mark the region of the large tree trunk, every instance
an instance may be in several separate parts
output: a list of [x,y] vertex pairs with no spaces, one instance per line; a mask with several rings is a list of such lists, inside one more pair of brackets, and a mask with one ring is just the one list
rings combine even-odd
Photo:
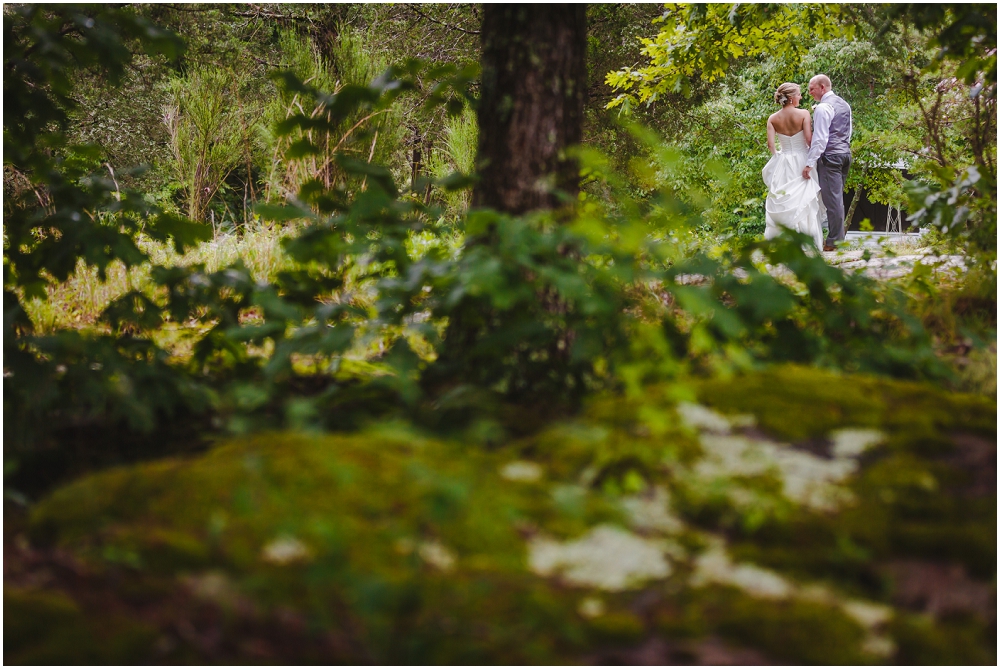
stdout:
[[583,108],[586,92],[586,6],[550,4],[486,4],[483,9],[482,38],[482,94],[478,113],[479,135],[477,167],[480,180],[473,194],[473,205],[517,214],[536,209],[556,207],[560,202],[556,190],[575,196],[579,186],[577,164],[565,156],[566,147],[579,143],[582,137]]
[[[560,191],[574,199],[579,189],[579,166],[565,155],[566,148],[582,140],[583,105],[586,93],[586,9],[584,5],[488,5],[483,6],[482,41],[482,89],[478,114],[479,130],[477,169],[480,178],[473,192],[473,205],[513,214],[558,207]],[[465,378],[476,379],[474,356],[477,345],[498,327],[496,313],[473,300],[450,312],[443,354],[422,378],[428,387]],[[497,355],[525,356],[512,342],[497,343]],[[552,360],[568,355],[567,333],[560,346],[544,352]],[[466,237],[466,247],[491,243],[489,234],[478,238]],[[538,299],[554,313],[563,307],[543,294]]]

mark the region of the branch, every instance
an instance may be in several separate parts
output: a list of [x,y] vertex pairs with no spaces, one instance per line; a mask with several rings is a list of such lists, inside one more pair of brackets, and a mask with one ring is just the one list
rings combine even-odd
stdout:
[[291,66],[285,65],[275,64],[255,56],[251,55],[251,59],[262,65],[276,69],[291,69]]
[[[332,151],[336,152],[344,142],[351,134],[356,129],[368,120],[377,115],[383,113],[385,113],[389,110],[381,110],[364,117],[352,126],[342,137]],[[369,162],[372,161],[370,157]],[[377,137],[377,130],[376,135]]]
[[[71,23],[71,24],[65,26],[58,32],[57,37],[61,38],[76,32],[77,36],[83,36],[75,25]],[[25,50],[22,57],[26,59],[40,46],[41,42],[36,42],[28,46]]]
[[276,19],[297,21],[302,22],[313,23],[313,18],[306,16],[300,16],[280,14],[259,9],[256,11],[246,12],[228,11],[229,15],[248,18]]
[[181,6],[170,4],[164,4],[163,6],[169,9],[177,11],[192,12],[197,13],[209,11],[216,9],[218,7],[209,6],[203,7]]
[[456,30],[463,33],[471,35],[480,35],[480,30],[472,31],[443,22],[426,15],[416,8],[411,6],[410,9],[421,17],[427,20],[453,30]]

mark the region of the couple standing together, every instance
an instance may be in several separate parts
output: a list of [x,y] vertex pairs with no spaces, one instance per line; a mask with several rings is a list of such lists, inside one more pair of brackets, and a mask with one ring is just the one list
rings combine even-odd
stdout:
[[[808,92],[817,102],[812,120],[808,111],[797,108],[802,97],[798,84],[784,82],[775,92],[775,102],[783,108],[770,116],[767,122],[767,142],[772,156],[761,174],[769,192],[766,199],[766,239],[777,237],[783,227],[809,235],[823,251],[834,251],[836,242],[845,239],[843,198],[844,185],[851,163],[850,142],[852,131],[851,107],[833,91],[829,77],[820,73],[809,81]],[[822,222],[825,217],[828,224],[828,237],[823,239]],[[780,151],[776,150],[776,137],[780,145]]]

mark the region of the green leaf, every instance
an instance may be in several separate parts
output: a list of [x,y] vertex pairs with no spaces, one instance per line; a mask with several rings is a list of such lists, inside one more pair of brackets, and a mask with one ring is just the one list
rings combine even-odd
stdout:
[[292,143],[286,151],[285,154],[286,159],[291,160],[300,159],[309,156],[320,154],[320,148],[307,139],[304,138]]
[[379,186],[389,197],[397,197],[398,193],[390,170],[383,166],[363,161],[338,153],[335,158],[337,165],[350,174],[366,177],[372,183]]
[[151,223],[147,230],[151,237],[162,241],[172,238],[176,252],[182,254],[190,247],[212,238],[212,229],[210,225],[193,221],[184,217],[168,213],[161,213]]

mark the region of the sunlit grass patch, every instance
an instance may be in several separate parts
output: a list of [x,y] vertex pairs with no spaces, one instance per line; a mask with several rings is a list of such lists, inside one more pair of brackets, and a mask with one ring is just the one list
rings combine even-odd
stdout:
[[77,263],[76,271],[63,283],[50,285],[47,291],[48,297],[44,300],[36,298],[26,303],[25,308],[38,333],[47,334],[62,329],[87,329],[93,327],[102,311],[115,299],[132,290],[137,290],[151,295],[155,292],[148,266],[134,267],[127,271],[121,262],[114,262],[107,268],[105,281],[100,280],[96,267],[87,267],[82,260]]
[[[133,290],[138,290],[155,299],[157,288],[150,277],[150,264],[127,269],[119,262],[114,262],[107,269],[105,281],[100,280],[96,267],[88,267],[81,260],[67,282],[50,284],[47,300],[35,299],[27,303],[26,310],[37,331],[43,335],[62,329],[82,330],[94,327],[100,314],[115,299]],[[141,236],[138,244],[150,257],[152,264],[168,266],[204,264],[210,273],[242,260],[256,281],[270,282],[279,271],[288,267],[289,263],[280,246],[281,239],[289,233],[289,229],[261,224],[238,235],[233,233],[221,234],[181,256],[169,246]]]

